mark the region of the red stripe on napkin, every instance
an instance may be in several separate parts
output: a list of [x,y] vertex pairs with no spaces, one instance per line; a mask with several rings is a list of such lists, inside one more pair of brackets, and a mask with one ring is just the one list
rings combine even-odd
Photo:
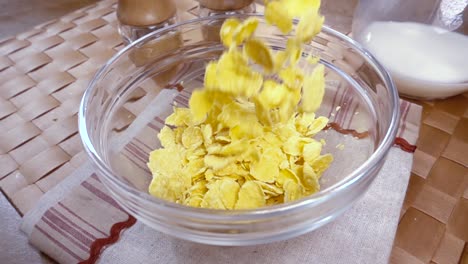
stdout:
[[110,233],[108,237],[98,239],[93,242],[90,249],[90,255],[88,259],[78,263],[82,264],[91,264],[96,262],[99,257],[101,252],[105,247],[113,244],[118,241],[121,231],[128,228],[132,226],[136,223],[136,219],[133,216],[129,215],[127,220],[122,222],[115,223],[112,227]]

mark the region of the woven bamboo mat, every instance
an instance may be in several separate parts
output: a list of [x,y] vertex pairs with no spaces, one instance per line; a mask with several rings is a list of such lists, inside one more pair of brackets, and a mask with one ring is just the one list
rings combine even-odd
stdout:
[[[0,188],[21,215],[35,205],[39,198],[69,175],[86,160],[78,133],[76,112],[83,92],[96,70],[123,46],[116,27],[115,0],[103,0],[97,4],[76,11],[59,19],[37,26],[31,30],[0,42]],[[468,181],[468,94],[445,100],[430,102],[415,102],[424,105],[423,121],[411,179],[398,230],[391,263],[468,263]],[[329,11],[334,14],[327,22],[345,33],[349,33],[353,1],[339,0],[339,8],[324,4],[325,14]],[[182,20],[196,18],[197,4],[191,0],[178,0],[179,16]],[[128,109],[127,114],[136,115],[135,109]]]
[[468,263],[468,193],[468,93],[444,100],[440,100],[429,102],[414,102],[423,105],[422,123],[409,185],[406,196],[396,237],[392,257],[392,263],[436,263],[440,264],[451,263]]
[[[0,187],[5,194],[18,211],[23,214],[33,207],[42,195],[59,183],[87,159],[78,134],[77,121],[77,113],[81,97],[88,83],[98,69],[123,46],[120,36],[117,31],[116,0],[105,0],[93,5],[76,11],[53,21],[40,25],[29,31],[0,42]],[[192,13],[198,5],[192,0],[180,0],[178,4],[181,19],[196,18]],[[130,108],[126,114],[136,114]]]

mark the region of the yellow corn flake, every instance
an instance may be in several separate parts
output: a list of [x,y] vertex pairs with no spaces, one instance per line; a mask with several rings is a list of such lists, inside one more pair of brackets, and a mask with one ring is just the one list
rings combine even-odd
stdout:
[[248,175],[249,173],[249,171],[248,171],[244,168],[239,163],[231,162],[225,167],[216,171],[216,175],[221,176],[234,177],[232,178],[244,177]]
[[256,63],[262,66],[266,71],[270,72],[273,68],[274,62],[273,63],[273,58],[270,50],[262,41],[255,39],[250,39],[245,43],[244,48],[246,55]]
[[205,172],[205,176],[206,180],[210,182],[212,180],[215,178],[215,175],[213,171],[214,170],[208,169]]
[[[232,49],[228,51],[230,52],[223,53],[217,63],[217,68],[218,74],[222,69],[223,71],[230,70],[236,70],[238,69],[243,70],[247,70],[247,69],[243,67],[248,67],[248,61],[243,55],[240,51]],[[221,85],[220,89],[224,89]]]
[[288,54],[283,50],[279,50],[273,55],[274,69],[275,72],[279,72],[284,66],[288,58]]
[[211,155],[206,155],[204,158],[205,164],[207,168],[210,168],[216,171],[217,170],[219,170],[227,166],[230,162],[230,160],[226,158],[221,156]]
[[287,160],[287,156],[282,150],[279,146],[281,145],[271,146],[270,144],[269,146],[264,148],[263,150],[263,154],[262,155],[269,158],[275,162],[275,164],[279,165],[282,161]]
[[286,48],[286,52],[289,56],[289,58],[291,65],[296,65],[298,61],[302,54],[301,43],[294,39],[288,39]]
[[319,142],[314,140],[314,141],[311,142],[303,146],[303,157],[305,162],[310,163],[317,158],[320,154],[322,148],[322,144]]
[[283,194],[283,189],[273,184],[271,184],[261,181],[254,181],[259,185],[260,185],[264,193],[269,195],[272,196],[277,196]]
[[264,206],[266,204],[266,200],[262,188],[254,181],[246,181],[242,186],[239,191],[238,195],[238,199],[235,206],[235,209],[252,209]]
[[272,158],[267,156],[263,155],[262,154],[259,161],[253,164],[252,165],[250,169],[250,174],[255,178],[258,180],[265,182],[272,183],[275,181],[279,174],[279,164],[273,160],[270,159]]
[[318,191],[320,187],[319,185],[318,178],[318,177],[314,170],[308,163],[304,163],[303,168],[303,184],[305,188],[309,190],[309,192],[314,193]]
[[328,118],[324,117],[325,116],[321,116],[319,117],[313,121],[312,121],[308,127],[308,130],[306,134],[307,136],[311,136],[321,131],[325,128],[328,123]]
[[229,136],[229,132],[225,130],[218,132],[214,137],[215,141],[223,144],[232,142],[231,141],[231,138]]
[[230,128],[247,123],[255,123],[257,120],[254,110],[253,105],[251,108],[247,105],[236,102],[232,102],[227,104],[223,107],[221,112],[218,116],[218,122],[225,127]]
[[266,2],[265,10],[264,15],[265,13],[265,18],[267,22],[273,25],[275,25],[285,34],[289,33],[292,29],[293,23],[292,18],[286,9],[282,5],[279,1],[272,1],[267,3]]
[[[160,173],[164,175],[174,174],[182,168],[182,164],[181,162],[183,158],[182,153],[176,148],[165,148],[161,149],[158,149],[151,152],[149,158],[148,166],[152,173]],[[169,159],[166,157],[172,157]]]
[[210,124],[207,124],[202,126],[202,131],[203,139],[205,146],[207,146],[211,145],[213,141],[213,136],[212,138],[213,133],[212,128]]
[[311,162],[311,165],[318,177],[320,178],[323,172],[329,167],[333,160],[333,156],[330,154],[326,154],[318,157],[316,159]]
[[262,105],[264,108],[269,109],[277,107],[282,103],[283,98],[287,95],[288,91],[285,85],[281,84],[278,83],[272,80],[268,80],[264,82],[264,85],[262,91],[260,92],[258,96],[258,100]]
[[208,154],[219,155],[221,152],[223,145],[219,143],[216,143],[212,144],[208,146],[206,146],[206,150]]
[[297,115],[295,120],[295,124],[297,131],[303,135],[307,135],[307,134],[310,129],[311,124],[315,121],[315,113],[302,113],[298,115]]
[[209,62],[205,69],[204,82],[204,83],[207,90],[214,90],[218,88],[219,86],[217,76],[217,66],[218,66],[216,62]]
[[263,140],[270,145],[275,146],[281,145],[282,143],[282,142],[278,136],[272,132],[271,132],[268,131],[263,134]]
[[253,18],[249,18],[243,22],[238,26],[235,29],[233,33],[233,37],[235,42],[235,44],[240,44],[251,37],[254,33],[257,28],[258,24],[258,20]]
[[223,178],[220,182],[219,189],[220,187],[220,192],[222,199],[222,201],[226,209],[234,209],[234,205],[235,206],[238,199],[238,194],[240,187],[238,182],[232,179],[228,178]]
[[302,185],[297,183],[292,180],[288,180],[284,183],[283,187],[284,189],[284,201],[287,202],[296,200],[302,198],[303,194],[303,189]]
[[182,197],[178,197],[183,190],[183,188],[174,188],[174,186],[178,183],[176,182],[169,184],[169,182],[173,180],[171,178],[167,178],[157,173],[153,173],[153,178],[149,186],[149,194],[170,201],[175,202],[179,201]]
[[174,129],[173,129],[175,137],[175,140],[176,144],[181,144],[182,142],[182,136],[183,132],[185,129],[185,127],[183,126],[179,127],[178,127]]
[[289,138],[295,136],[299,136],[299,134],[294,124],[288,123],[286,124],[280,124],[276,125],[273,129],[274,133],[284,142],[285,141]]
[[212,106],[213,101],[211,100],[210,95],[207,90],[195,90],[194,92],[193,90],[191,97],[189,101],[189,108],[193,117],[195,121],[196,122],[200,122],[204,120],[206,116],[207,112],[208,113]]
[[282,195],[278,195],[280,196],[274,196],[270,198],[266,201],[266,205],[268,206],[280,204],[284,203],[284,196]]
[[293,115],[296,108],[297,103],[300,101],[300,96],[297,100],[295,99],[296,95],[296,91],[290,91],[290,89],[285,97],[285,101],[282,102],[282,103],[277,110],[278,110],[279,120],[279,122],[286,122]]
[[291,66],[289,67],[284,69],[279,72],[279,76],[283,81],[286,86],[293,89],[299,89],[302,87],[303,83],[304,75],[301,69],[297,67]]
[[259,150],[251,145],[245,152],[237,156],[236,161],[241,162],[244,167],[250,171],[251,163],[259,161],[260,159],[261,154]]
[[293,17],[300,17],[302,18],[303,16],[308,14],[308,11],[313,11],[317,12],[320,7],[320,0],[281,0],[282,3],[284,7]]
[[315,112],[319,107],[322,101],[325,91],[324,67],[321,63],[314,68],[314,70],[310,76],[306,76],[304,80],[303,93],[302,100],[302,107],[304,112]]
[[220,37],[223,44],[227,47],[231,46],[233,43],[233,37],[235,30],[241,23],[240,21],[236,19],[230,18],[225,21],[222,26],[220,30]]
[[175,107],[174,112],[174,113],[167,117],[165,121],[166,125],[179,126],[187,126],[192,124],[193,120],[190,109],[186,108],[179,108]]
[[318,56],[314,56],[316,55],[309,54],[306,59],[306,60],[309,64],[313,65],[317,64],[320,60],[320,57]]
[[281,161],[281,162],[279,166],[279,168],[283,170],[284,169],[288,168],[289,167],[289,163],[288,160],[285,160]]
[[253,95],[260,90],[263,82],[263,78],[261,74],[257,72],[252,71],[245,65],[243,60],[238,58],[240,55],[236,52],[230,52],[223,55],[220,59],[217,66],[216,77],[222,85],[218,84],[217,88],[222,92],[233,95],[235,94],[239,94],[243,96],[249,97]]
[[222,155],[230,156],[239,155],[245,152],[249,146],[249,144],[248,140],[244,139],[240,140],[238,140],[231,142],[231,143],[224,146],[222,148],[219,153]]
[[203,136],[201,131],[199,127],[195,127],[191,126],[184,130],[184,131],[182,135],[182,145],[186,148],[195,148],[199,146],[203,143]]
[[298,39],[302,42],[309,42],[319,33],[324,21],[324,17],[319,15],[317,10],[309,10],[307,13],[303,14],[303,15],[298,25],[297,30],[297,35]]
[[244,138],[254,138],[261,135],[263,131],[263,126],[257,121],[258,122],[246,123],[242,123],[235,126],[230,129],[229,133],[230,137],[234,140],[238,140]]
[[194,207],[199,207],[202,201],[205,194],[208,190],[206,186],[207,181],[198,181],[188,190],[186,192],[186,197],[183,204],[186,205]]
[[[162,148],[150,152],[148,166],[153,176],[149,189],[151,195],[188,206],[225,210],[250,209],[293,201],[314,193],[320,190],[319,179],[334,159],[330,154],[322,154],[323,139],[319,141],[311,138],[327,126],[328,119],[322,116],[316,117],[315,112],[321,104],[324,92],[324,65],[319,65],[309,74],[297,65],[302,56],[302,46],[319,33],[324,18],[318,14],[320,0],[274,0],[266,2],[265,17],[268,23],[276,25],[283,33],[292,32],[294,36],[288,38],[285,50],[274,51],[254,34],[259,22],[254,17],[246,20],[226,19],[220,31],[220,38],[226,50],[218,60],[208,63],[205,70],[204,87],[194,90],[191,96],[188,108],[175,107],[173,112],[166,120],[166,124],[158,135]],[[293,18],[299,18],[299,23],[293,31]],[[318,57],[313,62],[310,56],[304,59],[313,64],[317,63]]]
[[207,153],[206,149],[202,148],[201,149],[197,143],[198,146],[189,148],[188,149],[184,149],[185,157],[184,166],[188,165],[187,164],[187,162],[190,162],[194,160],[203,160],[204,157]]
[[289,155],[298,156],[303,152],[304,145],[313,141],[313,139],[312,138],[296,136],[292,136],[284,143],[283,147],[283,151]]
[[192,159],[189,159],[189,162],[183,166],[183,170],[184,174],[187,174],[191,176],[192,180],[194,179],[192,178],[197,178],[198,175],[202,174],[206,171],[206,167],[204,165],[204,160],[202,155],[199,156]]
[[222,199],[222,195],[220,189],[221,180],[216,180],[208,185],[208,190],[205,194],[202,201],[201,202],[200,207],[204,208],[221,209],[227,209],[224,204]]
[[297,183],[299,183],[300,182],[298,177],[296,173],[295,173],[290,169],[281,169],[278,177],[276,181],[276,184],[280,186],[284,187],[285,182],[291,180]]
[[158,139],[159,139],[162,146],[162,147],[167,148],[168,148],[172,147],[176,145],[175,138],[175,134],[173,130],[167,126],[164,126],[158,135]]
[[187,149],[185,153],[186,155],[186,160],[190,161],[195,160],[197,160],[204,157],[207,153],[207,152],[205,149],[201,148],[189,148],[191,149]]
[[[183,198],[183,194],[187,188],[189,188],[191,184],[191,176],[187,174],[182,173],[182,164],[180,154],[180,152],[175,149],[159,149],[152,152],[151,151],[148,165],[154,177],[149,187],[149,193],[155,196],[175,202],[179,201]],[[167,157],[174,157],[168,160]]]

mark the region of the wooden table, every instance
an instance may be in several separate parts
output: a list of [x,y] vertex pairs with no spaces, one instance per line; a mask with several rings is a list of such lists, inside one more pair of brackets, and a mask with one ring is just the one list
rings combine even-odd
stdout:
[[[78,105],[84,89],[96,70],[123,46],[116,29],[115,2],[111,0],[104,0],[95,5],[76,11],[59,19],[37,26],[31,30],[0,42],[0,188],[19,213],[23,214],[33,207],[39,198],[69,175],[86,160],[77,130],[77,117]],[[391,259],[391,263],[468,263],[468,140],[468,93],[448,99],[428,102],[414,101],[424,107],[420,137],[414,157],[414,164]],[[348,34],[355,1],[339,1],[338,5],[324,3],[323,10],[330,25]],[[181,19],[195,18],[197,14],[197,4],[191,0],[177,0]],[[127,114],[136,114],[129,110]]]

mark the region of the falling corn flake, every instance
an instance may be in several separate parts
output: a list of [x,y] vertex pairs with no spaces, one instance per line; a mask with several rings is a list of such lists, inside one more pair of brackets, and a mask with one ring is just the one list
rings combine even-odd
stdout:
[[339,143],[341,144],[339,144],[335,147],[340,150],[344,150],[345,146],[346,145]]
[[[298,67],[298,61],[302,56],[302,46],[318,34],[325,19],[318,12],[320,0],[274,0],[266,2],[265,17],[267,22],[278,27],[285,34],[293,31],[284,51],[272,51],[261,39],[254,37],[259,21],[253,17],[243,21],[227,18],[220,31],[220,38],[226,49],[218,61],[209,62],[205,70],[204,87],[192,92],[188,108],[181,108],[174,102],[174,112],[164,120],[166,124],[158,135],[162,148],[150,152],[148,166],[154,176],[148,190],[151,195],[188,206],[225,210],[250,209],[293,201],[315,193],[320,189],[319,180],[324,171],[330,166],[334,156],[321,153],[326,140],[316,140],[312,137],[324,129],[328,122],[326,117],[314,115],[322,101],[325,91],[324,66],[318,63],[319,57],[310,55],[305,59],[314,69],[310,72]],[[292,19],[299,19],[299,24],[295,27]]]

